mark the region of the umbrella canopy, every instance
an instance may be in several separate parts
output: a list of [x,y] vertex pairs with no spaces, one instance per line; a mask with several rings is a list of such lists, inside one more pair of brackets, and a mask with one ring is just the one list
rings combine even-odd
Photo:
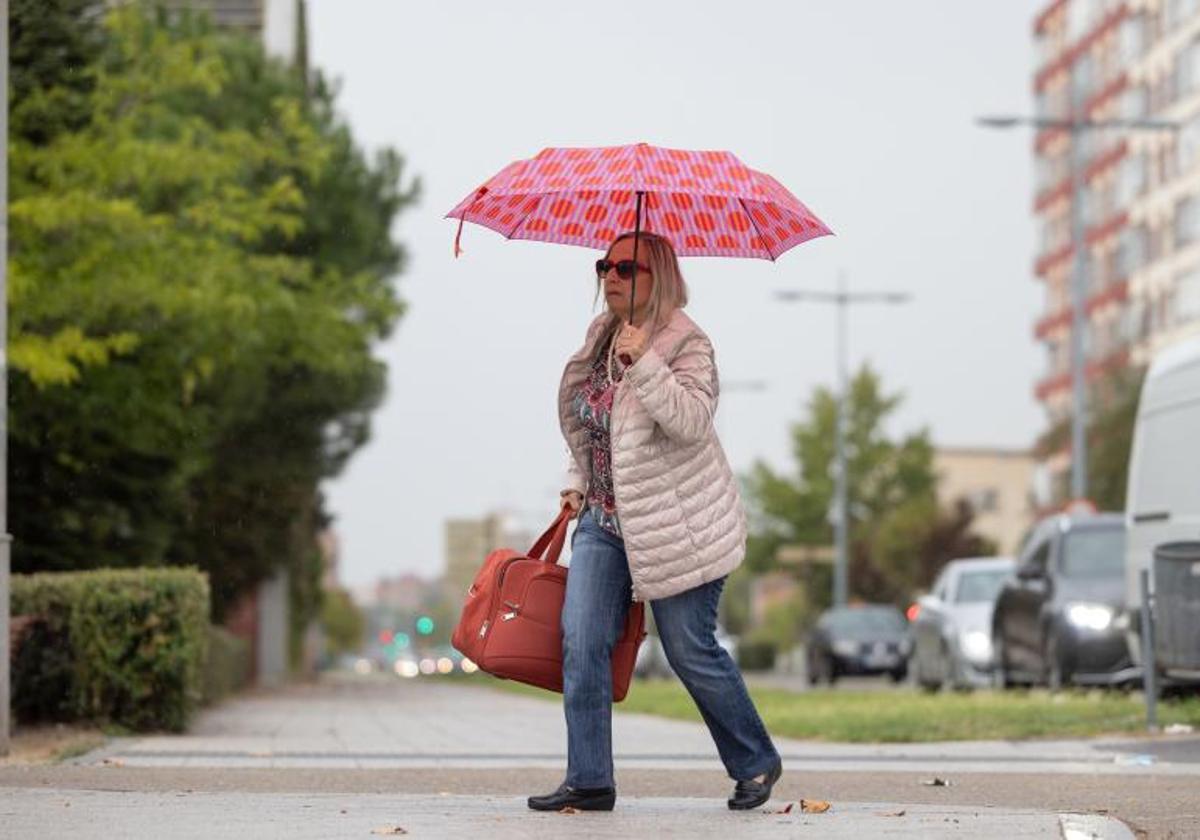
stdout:
[[[587,148],[545,148],[535,158],[513,162],[464,198],[446,217],[460,219],[459,238],[464,220],[480,224],[509,238],[572,244],[604,250],[622,232],[638,230],[652,232],[669,239],[679,256],[719,256],[773,259],[804,241],[833,233],[803,203],[771,176],[748,167],[730,152],[669,149],[643,144]],[[456,236],[455,255],[461,250]]]

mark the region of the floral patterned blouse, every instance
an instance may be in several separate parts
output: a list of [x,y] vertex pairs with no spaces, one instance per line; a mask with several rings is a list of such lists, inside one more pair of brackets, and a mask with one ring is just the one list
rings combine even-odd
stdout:
[[[612,480],[610,425],[616,382],[610,382],[607,369],[610,339],[601,346],[588,378],[574,400],[574,409],[589,437],[591,456],[591,474],[585,501],[599,526],[620,538],[621,532]],[[614,376],[619,383],[623,370],[619,361],[614,359]]]

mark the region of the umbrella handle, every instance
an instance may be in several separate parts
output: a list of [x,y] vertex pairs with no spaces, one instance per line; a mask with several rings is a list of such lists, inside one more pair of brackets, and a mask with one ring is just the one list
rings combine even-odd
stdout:
[[475,198],[469,206],[463,209],[462,213],[459,218],[459,223],[454,242],[454,257],[457,259],[463,252],[461,245],[461,238],[467,213],[471,210],[488,191],[488,187],[482,186],[476,191]]
[[[639,247],[641,218],[642,214],[642,204],[644,192],[639,190],[636,195],[635,230],[633,252],[633,261],[634,265],[631,285],[629,315],[629,325],[634,327],[634,304],[636,297],[638,251]],[[628,366],[633,363],[630,354],[621,353],[619,358],[623,365]]]

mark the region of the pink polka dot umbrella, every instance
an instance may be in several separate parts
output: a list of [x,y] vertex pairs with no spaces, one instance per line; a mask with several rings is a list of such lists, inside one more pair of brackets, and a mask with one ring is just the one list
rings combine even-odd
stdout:
[[509,238],[579,245],[604,250],[620,233],[650,231],[669,240],[679,256],[718,256],[774,259],[800,243],[833,232],[775,178],[746,166],[732,152],[668,149],[641,143],[633,145],[585,148],[545,148],[533,158],[513,162],[469,194],[446,217],[460,219],[454,254],[461,253],[462,224],[468,221],[488,227]]

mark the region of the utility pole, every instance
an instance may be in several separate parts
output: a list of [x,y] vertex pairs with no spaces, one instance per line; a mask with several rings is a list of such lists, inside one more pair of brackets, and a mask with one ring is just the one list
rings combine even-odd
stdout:
[[849,395],[847,360],[848,328],[848,309],[851,305],[867,303],[901,304],[910,300],[909,294],[897,292],[847,292],[845,277],[840,275],[836,292],[786,290],[775,293],[778,300],[790,302],[806,301],[837,305],[837,411],[835,427],[835,498],[831,516],[835,532],[835,558],[833,588],[833,606],[838,607],[846,606],[848,594],[848,562],[849,534],[848,471],[846,460],[846,439],[848,419]]

